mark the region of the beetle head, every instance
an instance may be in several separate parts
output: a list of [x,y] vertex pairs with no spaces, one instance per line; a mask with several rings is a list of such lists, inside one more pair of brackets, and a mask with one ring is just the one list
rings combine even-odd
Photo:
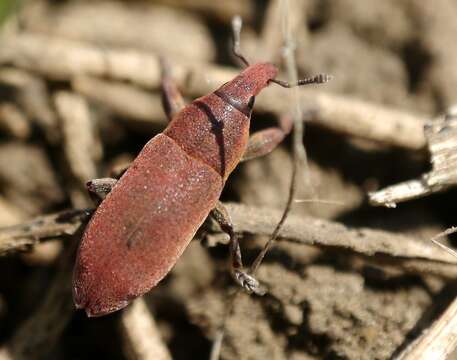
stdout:
[[271,82],[275,83],[280,86],[287,88],[310,84],[321,84],[330,80],[331,76],[324,74],[319,74],[315,76],[299,80],[293,83],[277,79],[276,78],[278,71],[277,67],[270,63],[260,63],[251,65],[244,55],[240,52],[240,35],[242,24],[242,18],[236,15],[232,20],[233,41],[232,52],[239,60],[248,67],[243,72],[233,80],[225,84],[215,92],[220,96],[246,114],[250,115],[254,104],[255,96],[265,87]]
[[264,88],[268,85],[270,81],[276,77],[278,70],[276,66],[270,63],[259,63],[249,66],[235,78],[221,86],[216,92],[216,94],[226,99],[232,103],[237,103],[237,107],[241,109],[247,109],[243,112],[251,113],[254,103],[255,96]]

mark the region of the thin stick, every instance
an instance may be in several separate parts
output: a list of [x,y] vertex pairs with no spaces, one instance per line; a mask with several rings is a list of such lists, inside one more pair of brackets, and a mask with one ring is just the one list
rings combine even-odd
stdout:
[[172,360],[171,355],[162,338],[153,315],[149,310],[144,298],[138,298],[126,309],[122,313],[120,323],[120,327],[123,338],[125,354],[128,360]]
[[[304,132],[303,122],[302,121],[303,111],[298,100],[297,93],[294,92],[295,107],[293,137],[293,164],[290,187],[286,205],[280,220],[270,238],[254,261],[249,272],[253,275],[258,269],[265,256],[276,240],[284,224],[291,209],[296,192],[297,175],[301,160],[306,161],[306,154],[304,150],[302,141]],[[289,4],[287,0],[281,2],[282,14],[282,22],[284,42],[285,43],[284,56],[286,60],[286,65],[291,83],[298,85],[300,81],[297,80],[297,74],[295,60],[293,54],[294,48],[290,32],[289,19]],[[272,81],[284,87],[291,87],[289,83],[274,79]],[[317,76],[316,79],[321,77]]]
[[56,238],[61,236],[74,234],[80,225],[81,221],[85,221],[92,213],[93,209],[78,209],[64,211],[54,214],[41,216],[21,224],[0,228],[0,257],[12,252],[24,250],[34,245],[43,240]]
[[227,320],[231,315],[235,306],[235,302],[241,292],[241,287],[237,287],[231,295],[226,302],[227,305],[224,314],[221,325],[217,331],[215,338],[212,345],[210,356],[209,360],[219,360],[223,342],[224,339]]
[[72,92],[64,91],[58,91],[54,97],[56,109],[60,117],[62,125],[62,130],[64,137],[64,152],[73,175],[78,182],[83,192],[86,193],[85,182],[89,179],[97,178],[97,169],[96,162],[101,156],[101,150],[102,146],[96,132],[91,115],[88,103],[85,98]]
[[330,205],[335,205],[342,206],[347,205],[343,202],[334,200],[314,199],[295,199],[294,202],[297,203],[316,203]]
[[442,232],[436,235],[432,238],[430,239],[433,243],[437,245],[453,256],[457,258],[457,252],[449,247],[439,242],[438,239],[440,238],[457,232],[457,226],[452,226],[454,227],[449,228]]
[[457,299],[456,297],[439,319],[434,322],[432,326],[425,331],[422,335],[402,352],[395,360],[423,360],[432,359],[436,360],[455,359],[452,355],[457,347]]
[[250,65],[247,59],[241,54],[240,43],[240,36],[242,25],[242,19],[241,17],[237,15],[232,19],[232,23],[233,43],[232,50],[233,54],[241,60],[246,66]]
[[[210,355],[209,360],[217,360],[219,359],[224,335],[224,331],[218,330],[218,331],[213,342]],[[225,321],[224,319],[224,323],[225,325]]]

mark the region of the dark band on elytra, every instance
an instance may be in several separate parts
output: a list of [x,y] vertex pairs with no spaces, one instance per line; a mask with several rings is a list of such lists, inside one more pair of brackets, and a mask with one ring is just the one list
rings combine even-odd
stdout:
[[213,93],[220,98],[225,102],[229,104],[239,111],[245,115],[245,116],[250,117],[254,103],[253,99],[251,102],[252,96],[248,104],[246,104],[243,102],[239,100],[237,100],[233,97],[225,93],[218,90],[217,90]]

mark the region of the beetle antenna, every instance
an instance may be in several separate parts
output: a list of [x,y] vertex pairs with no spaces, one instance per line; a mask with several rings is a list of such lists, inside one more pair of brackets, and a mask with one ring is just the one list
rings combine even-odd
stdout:
[[233,54],[243,62],[246,66],[250,66],[250,65],[247,59],[241,54],[240,43],[240,36],[242,25],[242,18],[238,15],[233,17],[232,21],[232,25],[233,41],[232,50]]
[[333,76],[326,74],[321,73],[314,76],[298,80],[295,84],[291,84],[286,81],[276,79],[272,79],[269,81],[277,84],[285,88],[290,88],[298,86],[306,85],[311,84],[321,84],[325,83],[329,81],[333,78]]

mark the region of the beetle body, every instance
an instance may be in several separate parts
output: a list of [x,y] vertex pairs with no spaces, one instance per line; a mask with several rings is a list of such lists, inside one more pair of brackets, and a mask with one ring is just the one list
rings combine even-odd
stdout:
[[78,252],[73,281],[74,302],[78,308],[84,308],[89,316],[100,316],[121,309],[135,298],[149,291],[169,272],[211,210],[215,207],[227,178],[242,158],[248,142],[250,117],[254,98],[277,74],[277,68],[269,62],[250,66],[234,79],[213,92],[192,102],[175,115],[164,132],[151,139],[100,205],[87,226]]

